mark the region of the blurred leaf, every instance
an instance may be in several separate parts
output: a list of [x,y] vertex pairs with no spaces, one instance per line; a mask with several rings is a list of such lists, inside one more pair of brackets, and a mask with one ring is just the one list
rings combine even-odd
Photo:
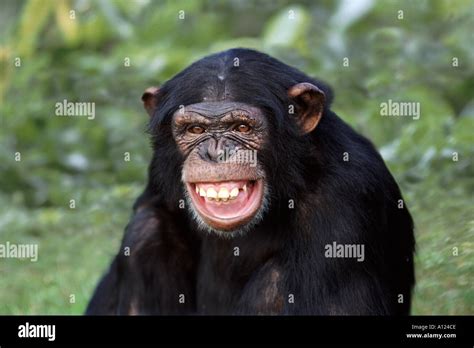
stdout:
[[333,29],[337,31],[342,31],[346,30],[346,29],[365,15],[372,9],[374,2],[373,0],[343,0],[339,2],[339,5],[335,12],[330,21]]
[[307,11],[303,8],[299,6],[291,6],[293,7],[288,7],[280,11],[274,18],[270,20],[265,30],[263,38],[264,43],[269,46],[273,45],[278,46],[284,46],[291,47],[297,42],[303,39],[309,27],[310,19]]
[[50,0],[29,0],[25,6],[22,16],[20,20],[20,25],[17,44],[17,51],[20,56],[30,56],[34,51],[38,42],[37,38],[40,34],[54,6],[54,1]]
[[57,2],[56,13],[56,19],[58,26],[62,33],[67,43],[71,44],[75,44],[78,39],[78,30],[79,30],[77,22],[78,18],[71,18],[70,11],[74,8],[70,6],[70,0],[62,0]]

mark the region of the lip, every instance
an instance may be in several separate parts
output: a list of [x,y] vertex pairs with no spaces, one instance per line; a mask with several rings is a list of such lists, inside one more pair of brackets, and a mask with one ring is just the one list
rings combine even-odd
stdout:
[[[248,188],[248,194],[246,195],[240,193],[235,202],[231,201],[227,203],[216,203],[210,201],[196,193],[196,185],[216,186],[225,185],[231,181],[205,182],[186,183],[186,187],[188,191],[194,206],[198,213],[207,225],[219,230],[228,231],[233,230],[249,222],[257,213],[263,201],[263,179],[256,180],[241,180],[238,182],[247,182]],[[225,205],[220,207],[221,204]]]

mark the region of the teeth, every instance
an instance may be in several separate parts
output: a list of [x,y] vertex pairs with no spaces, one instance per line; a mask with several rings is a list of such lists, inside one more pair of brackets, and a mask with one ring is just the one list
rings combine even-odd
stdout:
[[237,188],[233,188],[230,193],[230,197],[231,199],[237,197],[239,193],[239,189]]
[[246,184],[242,187],[235,187],[230,190],[226,187],[220,188],[218,192],[215,188],[211,187],[206,190],[198,185],[196,185],[195,189],[197,194],[202,197],[207,198],[208,201],[218,202],[228,202],[229,200],[233,200],[237,198],[239,194],[240,190],[247,193],[247,186]]
[[210,198],[216,198],[218,197],[217,192],[214,188],[209,188],[207,191],[207,197]]
[[229,197],[229,192],[227,188],[221,188],[219,192],[217,197],[220,199],[222,199],[227,200]]

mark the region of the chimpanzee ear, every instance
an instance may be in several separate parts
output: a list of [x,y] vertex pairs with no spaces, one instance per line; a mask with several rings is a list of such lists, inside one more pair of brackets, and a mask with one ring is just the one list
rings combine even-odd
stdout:
[[309,133],[315,129],[321,119],[323,111],[325,99],[325,95],[323,91],[316,86],[310,83],[305,82],[303,83],[299,83],[291,87],[288,91],[288,96],[293,100],[295,104],[293,109],[290,108],[290,113],[292,109],[296,117],[296,120],[303,134]]
[[158,105],[159,101],[159,88],[157,87],[150,87],[146,89],[141,98],[143,102],[144,107],[151,118]]

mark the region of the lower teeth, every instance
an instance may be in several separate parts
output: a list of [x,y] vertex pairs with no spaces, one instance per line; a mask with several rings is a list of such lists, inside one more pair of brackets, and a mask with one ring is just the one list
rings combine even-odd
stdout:
[[220,198],[207,198],[208,201],[220,203],[225,203],[233,200],[237,198],[238,197],[231,197],[233,198],[229,198],[227,199],[223,198],[219,199]]

